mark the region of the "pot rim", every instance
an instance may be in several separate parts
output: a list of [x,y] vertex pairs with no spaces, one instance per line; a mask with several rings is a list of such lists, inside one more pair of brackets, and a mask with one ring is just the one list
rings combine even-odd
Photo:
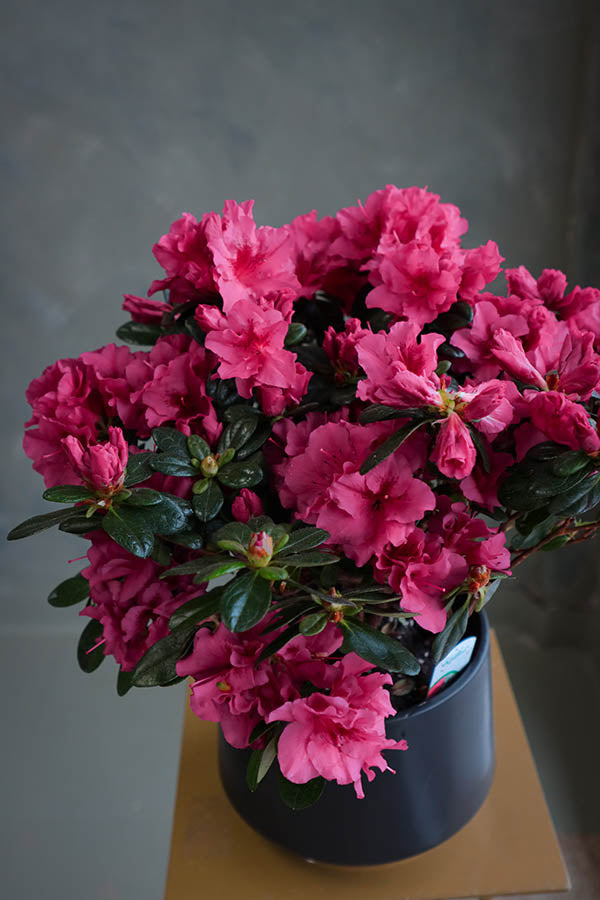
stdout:
[[489,654],[490,640],[490,632],[489,623],[485,611],[481,611],[472,618],[478,622],[478,631],[474,654],[466,667],[454,680],[448,687],[417,705],[401,711],[387,720],[387,724],[403,721],[422,715],[449,701],[465,687],[477,674],[485,662]]

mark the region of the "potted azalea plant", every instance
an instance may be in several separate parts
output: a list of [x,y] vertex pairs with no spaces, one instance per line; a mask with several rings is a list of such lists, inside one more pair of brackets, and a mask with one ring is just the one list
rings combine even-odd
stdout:
[[451,835],[477,811],[490,787],[494,765],[488,626],[483,608],[501,583],[532,553],[588,539],[600,525],[594,510],[600,498],[598,414],[600,290],[568,286],[563,273],[546,269],[537,280],[524,267],[505,271],[506,287],[490,289],[503,263],[495,242],[466,250],[460,241],[468,226],[457,208],[424,189],[387,187],[323,220],[311,212],[280,228],[256,227],[251,204],[227,201],[222,214],[182,215],[153,248],[165,277],[152,283],[146,297],[124,296],[129,320],[116,331],[121,342],[51,364],[26,392],[32,411],[24,439],[25,451],[46,483],[43,498],[56,506],[14,528],[8,539],[22,538],[53,526],[86,540],[87,565],[50,592],[49,602],[57,608],[77,604],[86,622],[76,653],[82,670],[90,673],[110,655],[118,665],[117,693],[189,679],[192,712],[221,726],[220,762],[223,784],[232,803],[254,828],[310,858],[342,863],[378,863],[420,852]]

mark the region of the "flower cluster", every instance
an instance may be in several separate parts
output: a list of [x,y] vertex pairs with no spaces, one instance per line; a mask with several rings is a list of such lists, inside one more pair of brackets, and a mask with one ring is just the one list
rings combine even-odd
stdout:
[[[226,201],[222,214],[182,215],[153,248],[165,276],[152,282],[145,297],[127,294],[123,306],[130,318],[116,334],[136,349],[114,344],[51,365],[27,389],[31,413],[23,448],[46,483],[44,498],[64,506],[19,525],[9,537],[19,538],[53,525],[89,540],[88,566],[50,594],[55,606],[86,601],[81,614],[89,619],[78,648],[81,665],[88,672],[110,655],[120,664],[118,691],[191,678],[191,706],[196,715],[219,724],[234,748],[251,747],[263,760],[248,776],[260,781],[275,758],[284,777],[297,784],[326,780],[352,785],[363,797],[362,776],[391,767],[389,752],[407,747],[386,737],[385,720],[397,710],[392,686],[399,674],[412,681],[412,702],[424,699],[433,663],[449,650],[497,587],[530,553],[591,537],[600,523],[593,510],[600,501],[600,290],[568,286],[565,274],[548,268],[537,279],[523,267],[505,270],[505,290],[494,288],[503,260],[494,241],[469,250],[461,244],[468,225],[458,209],[426,189],[388,186],[356,205],[319,220],[314,210],[277,229],[255,224],[252,202]],[[422,670],[411,650],[418,638],[427,649]]]

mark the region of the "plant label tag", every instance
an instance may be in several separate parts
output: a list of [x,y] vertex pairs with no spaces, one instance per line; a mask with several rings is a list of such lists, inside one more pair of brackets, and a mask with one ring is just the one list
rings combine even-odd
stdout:
[[427,697],[431,697],[444,687],[458,674],[468,665],[472,656],[476,642],[476,637],[472,636],[461,640],[434,668],[430,681]]

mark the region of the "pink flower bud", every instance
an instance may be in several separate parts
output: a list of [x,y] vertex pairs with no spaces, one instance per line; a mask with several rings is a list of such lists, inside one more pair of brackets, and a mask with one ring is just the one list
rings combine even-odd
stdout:
[[267,533],[263,531],[252,534],[248,545],[247,556],[250,562],[257,567],[263,567],[269,564],[271,560],[273,552],[273,538]]
[[121,429],[114,427],[108,427],[109,440],[85,447],[81,443],[78,439],[71,435],[63,439],[62,443],[71,464],[83,482],[95,493],[104,497],[111,496],[122,489],[128,457],[128,447]]

